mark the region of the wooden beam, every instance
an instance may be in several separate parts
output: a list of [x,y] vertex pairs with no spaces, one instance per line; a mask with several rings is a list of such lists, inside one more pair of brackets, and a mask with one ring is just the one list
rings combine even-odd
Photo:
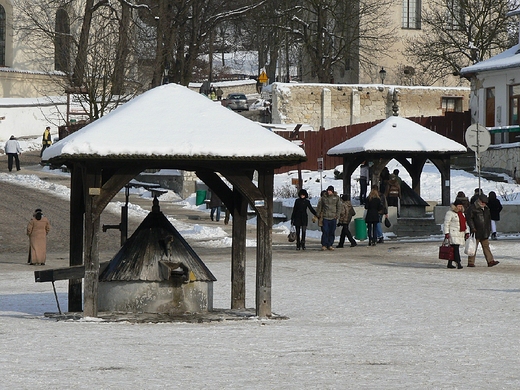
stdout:
[[272,317],[271,300],[272,270],[272,236],[273,214],[273,202],[274,172],[271,168],[258,171],[258,188],[266,200],[265,207],[266,219],[257,218],[257,253],[256,286],[256,315],[262,318]]
[[100,195],[94,198],[94,208],[97,214],[93,218],[99,218],[101,214],[108,204],[119,191],[131,180],[143,170],[141,168],[131,167],[126,168],[121,168],[109,178],[106,182],[102,184],[101,191]]
[[219,197],[231,214],[233,214],[234,206],[233,201],[234,197],[233,192],[217,173],[213,171],[203,170],[197,170],[196,175]]
[[430,161],[436,166],[439,171],[441,175],[441,202],[443,206],[449,206],[451,203],[451,161],[450,156],[443,156],[445,157],[431,158],[430,157]]
[[[85,275],[85,265],[78,265],[64,268],[50,269],[34,271],[35,278],[35,282],[51,282],[61,280],[81,280]],[[100,274],[106,267],[110,262],[108,261],[106,262],[100,263]]]
[[233,202],[234,206],[232,225],[232,244],[231,267],[231,309],[244,309],[246,306],[246,246],[247,219],[247,208],[248,202],[238,190],[234,188],[233,193]]
[[245,172],[235,172],[223,171],[221,173],[226,179],[232,183],[233,187],[238,189],[248,201],[250,205],[256,212],[259,218],[266,222],[268,217],[265,205],[268,201],[262,193],[253,183]]
[[[74,164],[71,168],[70,213],[69,266],[78,266],[83,264],[84,223],[85,203],[84,199],[83,174],[83,170],[81,164]],[[69,277],[68,296],[68,312],[80,312],[83,310],[82,297],[82,282],[81,278],[73,279]]]
[[87,193],[85,196],[85,246],[84,263],[85,267],[84,290],[84,317],[97,317],[98,311],[97,307],[98,289],[99,267],[99,251],[100,211],[95,207],[100,202],[95,199],[101,195],[101,180],[102,182],[101,169],[98,167],[87,167],[85,177],[85,189]]

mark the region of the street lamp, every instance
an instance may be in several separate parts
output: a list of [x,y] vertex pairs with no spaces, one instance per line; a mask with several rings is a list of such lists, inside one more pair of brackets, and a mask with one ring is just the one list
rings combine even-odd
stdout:
[[386,77],[386,69],[385,71],[383,66],[379,72],[379,76],[381,80],[381,83],[384,84],[384,81]]

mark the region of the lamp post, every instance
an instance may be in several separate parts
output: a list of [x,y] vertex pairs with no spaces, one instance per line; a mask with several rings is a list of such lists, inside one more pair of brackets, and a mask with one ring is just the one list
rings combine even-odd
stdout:
[[381,83],[384,84],[384,81],[386,77],[386,69],[385,71],[383,66],[379,72],[379,76],[381,80]]

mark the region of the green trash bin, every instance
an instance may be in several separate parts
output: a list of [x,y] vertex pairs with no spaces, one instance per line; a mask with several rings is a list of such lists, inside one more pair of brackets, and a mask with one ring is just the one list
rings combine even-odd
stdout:
[[355,238],[358,240],[366,240],[367,238],[367,228],[365,220],[362,218],[357,218],[354,220],[355,224]]
[[198,206],[204,203],[206,196],[206,190],[197,190],[196,193],[196,205]]

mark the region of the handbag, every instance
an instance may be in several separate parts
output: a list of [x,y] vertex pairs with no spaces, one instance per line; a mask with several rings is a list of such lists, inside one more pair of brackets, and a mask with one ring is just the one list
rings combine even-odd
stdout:
[[474,235],[472,235],[466,240],[465,245],[464,253],[468,255],[469,256],[475,256],[477,247],[476,239],[475,239]]
[[391,223],[388,218],[385,218],[385,219],[384,223],[385,227],[389,228],[391,227]]
[[294,242],[296,239],[296,230],[294,226],[291,226],[289,235],[288,236],[288,241],[290,242]]
[[439,248],[439,259],[444,260],[454,260],[454,249],[449,243],[448,239],[445,238],[442,244]]

